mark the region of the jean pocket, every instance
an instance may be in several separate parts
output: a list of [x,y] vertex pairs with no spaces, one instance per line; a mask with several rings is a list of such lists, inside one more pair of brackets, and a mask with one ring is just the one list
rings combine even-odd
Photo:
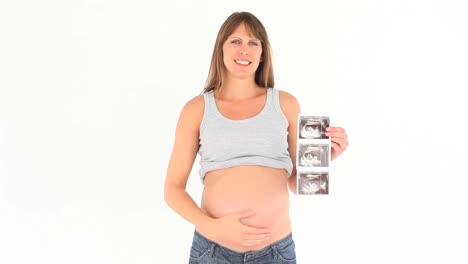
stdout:
[[293,240],[291,240],[289,244],[288,242],[286,245],[279,247],[276,248],[279,258],[288,263],[295,263],[296,257],[295,248],[295,244]]
[[205,256],[210,250],[210,246],[211,245],[202,243],[204,244],[193,243],[191,247],[190,254],[190,259],[195,260],[199,260]]

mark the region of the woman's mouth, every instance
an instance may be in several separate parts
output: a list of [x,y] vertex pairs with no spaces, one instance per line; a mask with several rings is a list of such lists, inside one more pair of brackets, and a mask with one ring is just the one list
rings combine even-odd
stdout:
[[251,62],[250,61],[240,60],[234,60],[237,64],[244,65],[249,65]]

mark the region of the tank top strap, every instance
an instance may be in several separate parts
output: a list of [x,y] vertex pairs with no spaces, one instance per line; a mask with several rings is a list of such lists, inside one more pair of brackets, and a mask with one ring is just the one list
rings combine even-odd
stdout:
[[215,113],[213,113],[213,106],[217,107],[215,105],[213,92],[211,91],[203,94],[204,98],[204,112],[200,127],[200,132],[202,133],[205,127],[206,121],[207,120],[213,117]]
[[273,95],[272,88],[267,88],[267,95],[265,105],[265,109],[269,109],[273,104],[273,99],[274,101]]
[[275,111],[282,113],[281,107],[280,105],[279,94],[279,90],[275,89],[276,88],[272,88],[268,90],[272,90],[271,93],[272,101]]
[[212,92],[210,91],[211,92],[207,92],[203,94],[204,96],[205,108],[205,112],[210,108],[212,97]]

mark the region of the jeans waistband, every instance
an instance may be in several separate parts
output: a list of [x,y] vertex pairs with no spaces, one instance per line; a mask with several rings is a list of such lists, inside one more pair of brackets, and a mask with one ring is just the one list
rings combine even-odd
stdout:
[[274,247],[281,248],[291,243],[292,239],[292,233],[290,233],[285,237],[259,250],[242,252],[236,251],[222,246],[217,243],[210,240],[205,237],[196,230],[195,229],[194,239],[198,243],[202,243],[207,246],[211,246],[214,244],[218,251],[221,251],[225,255],[236,257],[244,257],[244,255],[248,254],[252,256],[259,256],[271,253]]

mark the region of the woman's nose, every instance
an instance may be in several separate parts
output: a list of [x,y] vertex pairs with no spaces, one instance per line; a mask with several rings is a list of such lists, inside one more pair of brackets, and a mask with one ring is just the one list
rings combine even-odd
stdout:
[[246,48],[241,48],[240,53],[242,55],[248,55],[249,53]]

